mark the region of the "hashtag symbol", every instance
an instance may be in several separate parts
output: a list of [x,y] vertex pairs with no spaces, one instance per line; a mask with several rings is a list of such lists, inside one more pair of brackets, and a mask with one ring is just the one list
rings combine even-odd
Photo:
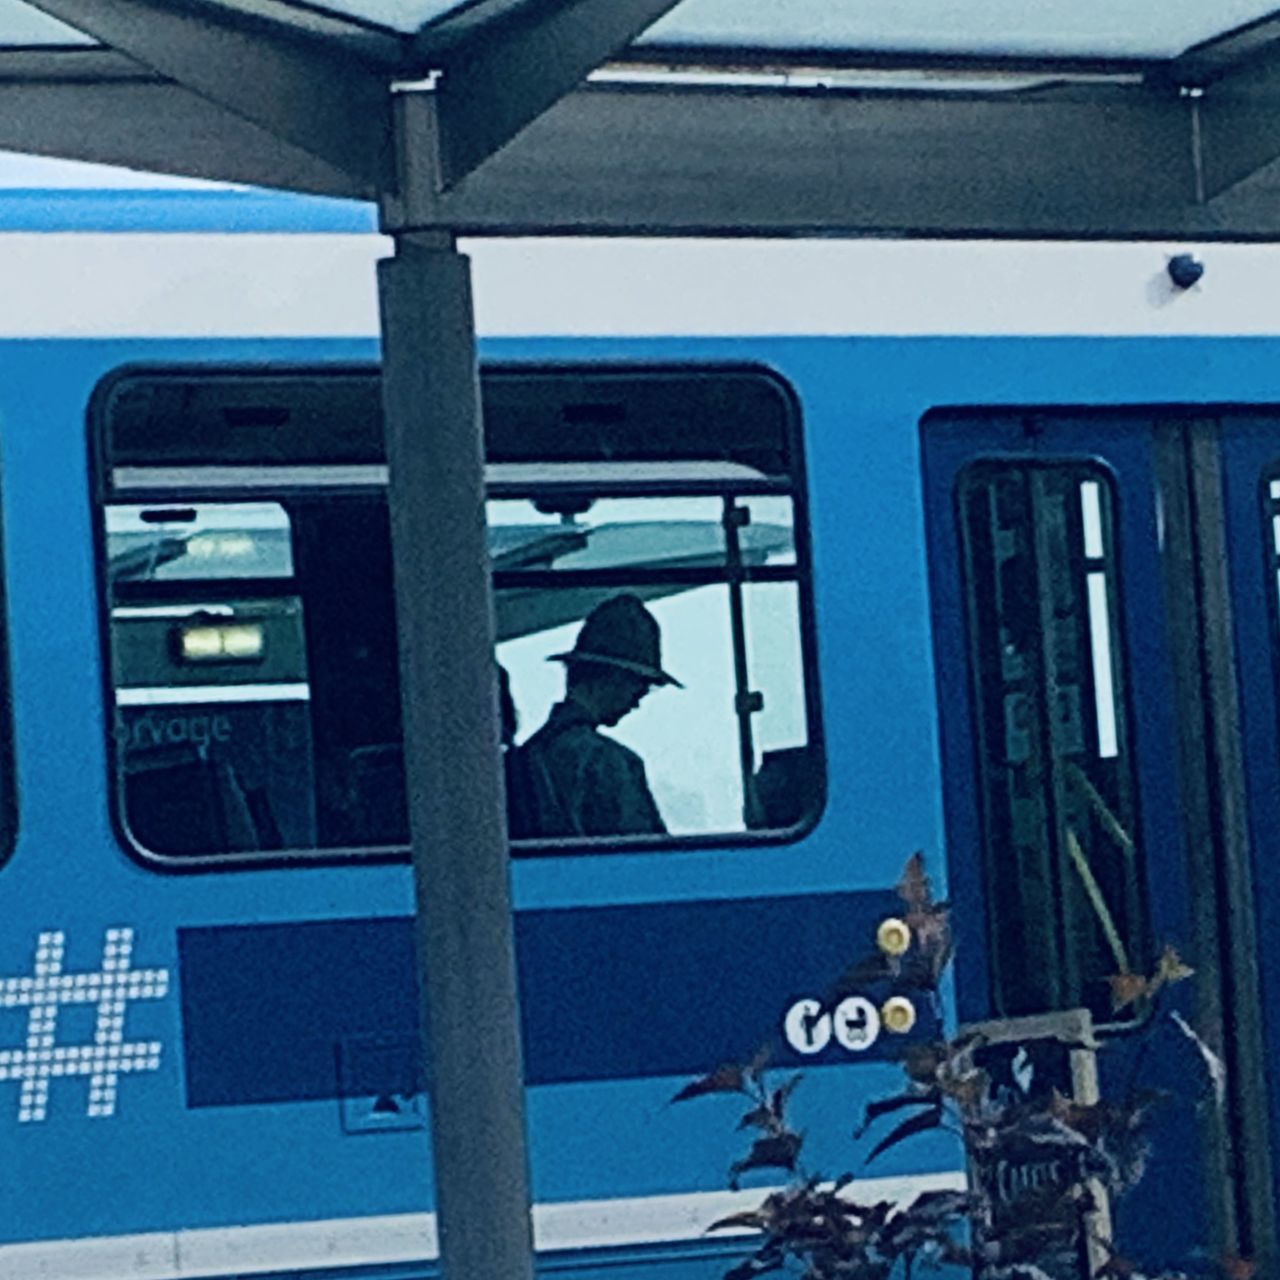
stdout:
[[[62,1077],[88,1077],[88,1117],[112,1116],[116,1106],[118,1079],[121,1073],[158,1070],[161,1051],[160,1041],[124,1041],[125,1012],[129,1001],[161,998],[168,992],[168,970],[130,968],[134,930],[116,927],[106,930],[101,967],[97,972],[63,973],[65,934],[54,931],[39,933],[31,976],[0,978],[0,1009],[26,1008],[28,1012],[26,1048],[0,1050],[0,1080],[20,1080],[18,1122],[38,1122],[46,1118],[51,1079]],[[91,1044],[57,1044],[59,1009],[72,1004],[96,1004],[95,1034]]]

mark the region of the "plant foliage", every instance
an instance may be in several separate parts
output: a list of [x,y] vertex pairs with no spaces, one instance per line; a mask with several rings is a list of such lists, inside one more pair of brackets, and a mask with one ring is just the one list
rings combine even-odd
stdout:
[[[792,1125],[788,1105],[802,1077],[794,1073],[777,1085],[769,1079],[767,1050],[746,1064],[724,1064],[678,1091],[675,1103],[715,1094],[739,1096],[745,1106],[737,1128],[750,1136],[746,1153],[729,1167],[728,1182],[736,1191],[745,1175],[761,1171],[785,1175],[784,1185],[768,1191],[757,1207],[722,1218],[709,1229],[755,1232],[753,1251],[724,1274],[724,1280],[791,1274],[805,1280],[910,1280],[920,1265],[957,1264],[988,1280],[1044,1280],[1080,1272],[1082,1252],[1088,1250],[1097,1275],[1118,1280],[1150,1280],[1136,1264],[1113,1253],[1099,1232],[1099,1203],[1125,1195],[1140,1179],[1148,1163],[1147,1119],[1161,1097],[1134,1084],[1124,1099],[1079,1103],[1054,1090],[1034,1092],[994,1079],[986,1064],[991,1045],[983,1034],[970,1032],[951,1039],[905,1045],[901,1060],[905,1080],[901,1092],[868,1102],[851,1137],[875,1139],[865,1163],[921,1134],[942,1128],[961,1136],[970,1157],[970,1190],[927,1192],[907,1204],[857,1202],[850,1194],[853,1173],[828,1178],[804,1164],[804,1134]],[[913,942],[906,955],[894,957],[878,951],[859,960],[838,978],[823,1003],[825,1009],[883,979],[933,1000],[952,953],[949,907],[935,899],[920,853],[910,857],[897,887]],[[1171,1020],[1192,1043],[1220,1101],[1224,1086],[1223,1065],[1178,1013],[1165,1014],[1159,1003],[1167,990],[1193,973],[1169,946],[1150,975],[1124,974],[1111,980],[1115,1010],[1137,1005],[1147,1010],[1146,1036],[1160,1020]],[[1229,1257],[1219,1267],[1229,1280],[1253,1280],[1252,1264]]]

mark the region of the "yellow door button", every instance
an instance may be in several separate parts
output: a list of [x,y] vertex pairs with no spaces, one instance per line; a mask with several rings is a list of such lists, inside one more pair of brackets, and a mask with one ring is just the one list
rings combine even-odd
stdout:
[[887,1031],[897,1034],[906,1034],[914,1028],[917,1020],[917,1010],[908,998],[901,996],[894,996],[886,1000],[881,1010],[881,1024]]
[[876,936],[877,944],[882,952],[890,956],[902,956],[909,950],[911,943],[911,931],[907,923],[899,918],[891,917],[883,920],[878,927]]

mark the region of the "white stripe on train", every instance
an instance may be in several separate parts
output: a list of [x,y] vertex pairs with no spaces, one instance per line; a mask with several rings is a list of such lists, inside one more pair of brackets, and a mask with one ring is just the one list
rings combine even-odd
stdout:
[[[1188,291],[1174,289],[1164,267],[1181,245],[819,240],[616,240],[567,238],[464,242],[474,261],[478,328],[486,336],[704,337],[899,335],[1232,335],[1277,333],[1274,297],[1280,294],[1280,253],[1270,246],[1203,245],[1204,280]],[[373,337],[378,329],[374,261],[389,252],[390,241],[370,233],[216,233],[176,232],[0,232],[0,266],[11,305],[0,310],[0,337]]]
[[[240,1277],[311,1269],[406,1264],[431,1260],[438,1256],[435,1215],[423,1213],[177,1231],[28,1243],[0,1246],[0,1280],[190,1280],[231,1275]],[[760,1204],[768,1188],[751,1190],[540,1204],[533,1210],[535,1243],[540,1252],[670,1245],[706,1240],[706,1227],[719,1218]],[[965,1189],[963,1172],[856,1180],[846,1193],[861,1202],[905,1201],[928,1191]]]

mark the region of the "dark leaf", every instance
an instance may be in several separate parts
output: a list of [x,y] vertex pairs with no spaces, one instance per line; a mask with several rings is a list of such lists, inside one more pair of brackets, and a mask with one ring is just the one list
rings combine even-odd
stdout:
[[671,1099],[672,1103],[678,1102],[713,1093],[723,1093],[742,1092],[744,1088],[745,1074],[741,1066],[731,1063],[722,1065],[707,1075],[686,1085]]
[[947,1239],[942,1241],[939,1250],[938,1261],[944,1265],[960,1267],[972,1270],[977,1266],[977,1257],[973,1249],[967,1245],[958,1241]]
[[916,949],[910,964],[905,967],[903,975],[909,975],[915,985],[933,989],[950,962],[953,952],[949,904],[941,903],[924,912],[908,914],[908,920],[916,939]]
[[793,1172],[803,1140],[800,1135],[791,1131],[785,1131],[779,1134],[764,1136],[755,1141],[746,1157],[732,1165],[729,1172],[730,1183],[735,1187],[741,1174],[750,1170],[764,1168],[782,1168]]
[[898,895],[911,912],[928,911],[933,907],[932,887],[924,868],[924,857],[922,851],[917,851],[907,860],[897,887]]
[[986,1072],[976,1069],[964,1074],[957,1074],[946,1077],[942,1084],[942,1092],[957,1104],[963,1113],[969,1114],[980,1108],[983,1101],[989,1094],[989,1079]]
[[1171,985],[1186,980],[1194,975],[1195,970],[1183,963],[1176,949],[1170,945],[1166,945],[1159,957],[1153,982],[1163,985]]
[[1111,988],[1113,1011],[1119,1011],[1140,1000],[1153,998],[1166,986],[1175,984],[1193,976],[1194,970],[1182,961],[1176,949],[1170,945],[1166,945],[1159,956],[1154,972],[1148,977],[1140,974],[1126,973],[1111,976],[1108,980]]
[[1101,1101],[1090,1104],[1077,1103],[1056,1090],[1051,1094],[1049,1115],[1059,1124],[1078,1134],[1091,1143],[1103,1144],[1112,1136],[1136,1129],[1146,1108],[1137,1104],[1130,1106],[1109,1101]]
[[715,1221],[706,1228],[706,1232],[731,1229],[742,1229],[761,1230],[769,1225],[769,1216],[763,1209],[756,1209],[733,1214]]
[[996,1242],[999,1264],[1006,1266],[1022,1263],[1037,1263],[1049,1252],[1070,1246],[1076,1232],[1076,1220],[1066,1209],[1056,1220],[1041,1216],[1042,1208],[1035,1203],[1036,1197],[1028,1196],[1019,1200],[1019,1205],[1026,1205],[1024,1224],[1003,1231]]
[[884,953],[877,951],[861,959],[847,969],[836,979],[822,1001],[823,1009],[828,1012],[848,995],[865,995],[868,988],[897,976],[898,968]]
[[880,1201],[870,1206],[855,1206],[859,1221],[864,1228],[872,1232],[880,1230],[896,1211],[899,1207],[896,1201]]
[[744,1072],[745,1079],[749,1082],[757,1082],[767,1068],[773,1053],[773,1042],[765,1042],[757,1050],[745,1067]]
[[968,1192],[958,1191],[934,1191],[922,1193],[903,1211],[903,1215],[914,1219],[938,1222],[967,1215],[975,1208],[975,1197]]
[[936,1071],[937,1087],[957,1104],[963,1112],[968,1113],[979,1107],[988,1092],[988,1076],[977,1064],[977,1052],[986,1042],[983,1036],[968,1033],[940,1046],[942,1057]]
[[785,1083],[773,1091],[770,1101],[770,1106],[772,1111],[779,1123],[783,1121],[785,1108],[790,1096],[802,1079],[802,1073],[795,1073]]
[[940,1126],[943,1116],[942,1106],[936,1104],[929,1109],[910,1117],[897,1126],[894,1130],[877,1144],[866,1158],[866,1163],[870,1163],[878,1156],[907,1138]]
[[917,1083],[929,1085],[936,1084],[938,1073],[952,1053],[951,1046],[941,1041],[911,1043],[906,1049],[902,1059],[903,1068],[910,1079]]
[[1228,1280],[1254,1280],[1258,1267],[1256,1262],[1239,1256],[1235,1254],[1228,1254],[1221,1261],[1222,1270]]
[[964,1192],[934,1192],[924,1194],[892,1217],[887,1224],[884,1245],[894,1253],[914,1253],[926,1246],[938,1246],[952,1242],[952,1233],[959,1227],[968,1223],[969,1213],[975,1205],[975,1199]]
[[739,1131],[749,1128],[756,1128],[767,1131],[773,1127],[774,1115],[770,1107],[766,1105],[759,1105],[744,1113],[736,1126]]
[[1110,986],[1113,1012],[1118,1012],[1135,1003],[1150,993],[1150,985],[1147,979],[1140,974],[1127,973],[1111,976],[1108,980]]
[[762,1260],[752,1257],[734,1267],[730,1271],[725,1273],[723,1280],[753,1280],[757,1277],[781,1270],[783,1263],[783,1259],[779,1258],[775,1260]]
[[941,1099],[940,1090],[933,1088],[925,1092],[905,1094],[883,1099],[875,1100],[867,1104],[862,1123],[854,1132],[853,1136],[855,1140],[861,1139],[873,1123],[882,1116],[912,1106],[937,1106]]
[[1137,1264],[1122,1255],[1112,1253],[1097,1273],[1099,1280],[1105,1280],[1109,1277],[1115,1280],[1130,1280],[1138,1270]]

